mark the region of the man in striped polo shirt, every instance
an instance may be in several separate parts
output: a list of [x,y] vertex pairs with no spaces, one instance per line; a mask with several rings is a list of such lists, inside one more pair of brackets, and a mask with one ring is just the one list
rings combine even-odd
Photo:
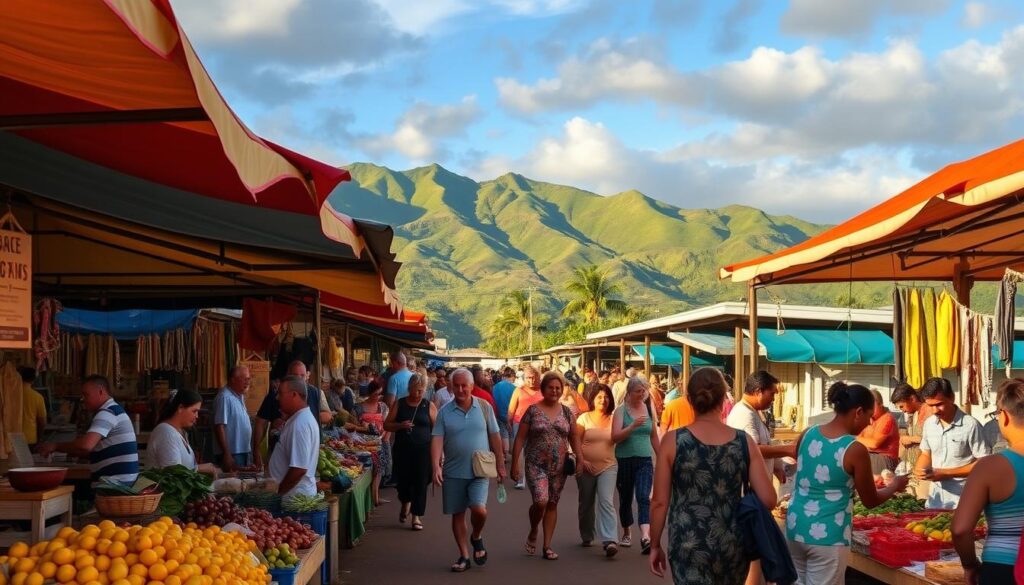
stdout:
[[139,472],[138,446],[132,422],[124,409],[112,398],[109,381],[104,376],[94,375],[86,378],[82,385],[83,404],[88,410],[96,412],[87,433],[71,442],[40,444],[39,453],[45,457],[55,451],[78,457],[89,457],[93,483],[99,482],[103,478],[128,485],[134,484]]

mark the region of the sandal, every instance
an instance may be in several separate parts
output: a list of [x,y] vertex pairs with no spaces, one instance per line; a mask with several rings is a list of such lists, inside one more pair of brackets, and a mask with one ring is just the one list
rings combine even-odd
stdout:
[[451,567],[451,572],[460,573],[464,572],[468,570],[472,567],[471,563],[469,558],[464,557],[459,557],[455,563]]
[[619,542],[619,546],[626,547],[631,547],[632,543],[630,534],[626,534],[622,536]]
[[641,538],[641,551],[642,555],[649,555],[651,551],[651,541],[646,538]]
[[528,538],[525,546],[525,550],[528,555],[534,555],[536,552],[536,536],[532,539]]
[[612,558],[617,554],[618,550],[618,546],[613,542],[606,542],[603,546],[604,551],[607,558]]
[[[483,541],[482,537],[477,539],[470,538],[470,543],[474,550],[473,559],[476,564],[480,566],[485,565],[488,559],[488,554]],[[484,553],[481,555],[478,553]]]
[[417,520],[412,523],[411,527],[413,531],[422,531],[424,528],[423,524],[419,521]]
[[558,560],[559,555],[549,548],[545,548],[543,551],[543,558],[546,560]]

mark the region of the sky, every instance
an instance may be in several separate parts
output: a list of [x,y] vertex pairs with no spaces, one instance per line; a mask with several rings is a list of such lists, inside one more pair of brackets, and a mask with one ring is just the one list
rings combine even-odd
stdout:
[[483,182],[509,172],[609,195],[632,189],[685,209],[741,204],[816,221],[837,222],[897,193],[945,165],[1024,137],[1024,3],[1008,0],[416,0],[170,0],[181,23],[227,101],[246,124],[262,136],[331,164],[369,162],[403,170],[435,163]]

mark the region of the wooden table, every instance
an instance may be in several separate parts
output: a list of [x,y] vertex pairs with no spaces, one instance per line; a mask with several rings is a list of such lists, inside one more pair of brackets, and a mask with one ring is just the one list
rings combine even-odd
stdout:
[[[0,533],[0,547],[8,547],[19,541],[27,541],[32,544],[54,538],[57,532],[64,526],[71,526],[73,486],[61,486],[47,491],[29,492],[15,491],[7,481],[0,483],[0,520],[31,521],[31,530],[27,532],[8,532]],[[47,527],[46,520],[57,516],[62,516],[61,522]]]
[[891,585],[935,585],[933,581],[928,580],[922,576],[905,569],[897,569],[889,567],[866,555],[859,553],[851,552],[850,557],[849,567],[859,572]]
[[295,585],[315,585],[321,582],[321,575],[320,568],[325,560],[325,537],[319,537],[310,549],[299,552],[298,556],[300,560],[299,567],[295,577]]

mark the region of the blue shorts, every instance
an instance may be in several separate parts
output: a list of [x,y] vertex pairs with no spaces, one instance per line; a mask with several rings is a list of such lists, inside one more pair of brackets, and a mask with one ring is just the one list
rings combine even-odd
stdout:
[[489,486],[490,480],[486,478],[464,479],[445,477],[442,484],[443,504],[443,514],[451,515],[463,513],[468,508],[486,506],[489,493]]
[[498,422],[499,434],[502,440],[507,441],[514,439],[514,435],[510,437],[509,423],[507,421],[503,421],[499,420]]

